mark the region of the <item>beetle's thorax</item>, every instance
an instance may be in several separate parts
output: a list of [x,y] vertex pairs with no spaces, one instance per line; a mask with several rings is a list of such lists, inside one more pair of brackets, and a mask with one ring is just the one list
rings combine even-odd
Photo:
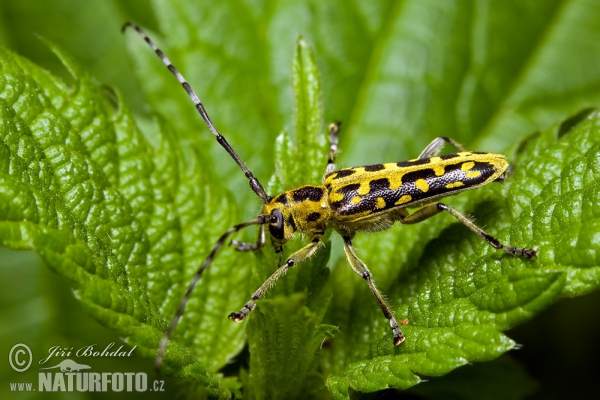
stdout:
[[288,241],[296,231],[309,235],[322,234],[326,228],[331,212],[328,202],[327,189],[323,186],[302,186],[300,188],[285,192],[274,197],[263,206],[263,214],[271,216],[271,222],[269,228],[274,246],[281,245]]

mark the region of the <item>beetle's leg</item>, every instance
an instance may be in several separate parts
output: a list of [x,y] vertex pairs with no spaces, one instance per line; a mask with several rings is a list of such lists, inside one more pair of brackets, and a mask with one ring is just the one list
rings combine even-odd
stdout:
[[393,314],[389,307],[371,279],[371,273],[367,267],[356,255],[352,247],[351,238],[348,236],[344,236],[344,248],[348,261],[355,272],[364,279],[365,279],[369,287],[376,298],[382,310],[384,315],[389,321],[393,334],[393,342],[395,346],[401,344],[405,339]]
[[198,269],[195,274],[178,306],[177,310],[167,330],[161,339],[155,361],[155,374],[160,377],[162,362],[169,340],[184,313],[186,305],[193,291],[200,279],[203,273],[210,265],[221,247],[231,235],[246,227],[259,224],[264,225],[270,221],[269,217],[264,215],[260,215],[254,220],[236,225],[221,235],[212,250]]
[[256,306],[255,301],[263,297],[268,289],[273,286],[280,277],[286,273],[288,269],[302,262],[313,255],[321,241],[320,237],[314,237],[311,243],[297,251],[288,257],[284,264],[275,271],[260,287],[251,297],[251,300],[247,302],[239,312],[233,312],[229,314],[228,318],[237,322],[242,322]]
[[450,143],[454,147],[460,152],[465,152],[466,150],[458,143],[452,139],[447,137],[438,137],[428,144],[419,156],[418,159],[424,159],[433,157],[438,155],[446,143]]
[[328,138],[330,143],[330,147],[328,155],[328,158],[325,175],[326,175],[334,171],[336,167],[335,164],[335,160],[337,156],[338,152],[338,137],[341,126],[341,122],[337,122],[329,124],[329,136]]
[[257,242],[245,242],[234,240],[231,241],[230,245],[236,246],[236,250],[241,252],[256,251],[263,247],[265,243],[265,232],[264,225],[260,225],[259,228]]
[[537,251],[535,248],[519,248],[503,244],[496,238],[487,233],[476,225],[464,215],[444,204],[439,202],[426,205],[418,209],[411,214],[399,220],[403,224],[412,224],[420,222],[433,216],[443,211],[448,212],[471,230],[482,238],[495,248],[500,249],[511,255],[521,256],[529,258],[535,258]]

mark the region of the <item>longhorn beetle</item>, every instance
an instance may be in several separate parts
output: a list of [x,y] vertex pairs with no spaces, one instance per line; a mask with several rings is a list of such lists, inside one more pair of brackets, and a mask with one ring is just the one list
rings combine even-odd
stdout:
[[[253,243],[231,241],[239,252],[256,251],[264,246],[266,224],[276,253],[282,253],[284,244],[297,232],[307,234],[311,243],[292,254],[281,265],[281,255],[277,269],[256,291],[240,311],[229,314],[229,319],[242,322],[256,306],[256,301],[264,296],[267,290],[290,268],[299,264],[313,255],[321,242],[327,229],[334,229],[342,236],[347,260],[355,272],[365,280],[390,324],[395,347],[405,339],[391,310],[373,282],[370,271],[353,251],[352,240],[357,231],[378,231],[388,229],[397,221],[403,224],[415,224],[444,211],[450,214],[495,248],[512,255],[535,258],[536,248],[519,248],[504,244],[477,226],[464,215],[436,199],[485,185],[491,182],[504,180],[508,165],[504,155],[481,152],[469,152],[451,138],[439,137],[433,140],[416,159],[394,163],[379,164],[335,170],[335,160],[338,150],[339,122],[328,127],[330,147],[322,185],[307,185],[270,197],[261,184],[213,124],[200,100],[185,79],[138,25],[126,23],[123,28],[131,27],[138,32],[178,80],[194,103],[197,110],[218,142],[230,155],[248,179],[251,188],[264,202],[261,213],[254,219],[234,226],[222,235],[195,274],[166,332],[160,342],[155,363],[156,374],[160,373],[161,364],[169,340],[184,312],[185,306],[202,274],[211,263],[217,252],[231,235],[248,226],[258,225],[258,240]],[[456,148],[459,152],[438,156],[446,142]],[[406,208],[418,208],[410,215]]]

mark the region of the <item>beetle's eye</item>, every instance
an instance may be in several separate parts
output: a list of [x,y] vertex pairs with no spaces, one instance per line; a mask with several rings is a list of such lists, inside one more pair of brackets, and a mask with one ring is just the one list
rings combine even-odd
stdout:
[[274,209],[271,215],[271,223],[269,226],[269,230],[272,236],[277,239],[284,239],[283,213],[278,209]]

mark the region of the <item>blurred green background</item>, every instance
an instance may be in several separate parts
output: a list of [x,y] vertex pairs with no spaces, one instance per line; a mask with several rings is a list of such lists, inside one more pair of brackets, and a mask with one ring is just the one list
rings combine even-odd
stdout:
[[[248,26],[237,29],[243,18],[209,26],[198,26],[198,36],[178,44],[168,37],[185,38],[183,20],[181,27],[154,10],[169,8],[164,1],[71,0],[29,1],[3,0],[0,4],[0,43],[69,82],[69,74],[37,36],[45,37],[67,51],[101,82],[118,89],[142,121],[148,117],[143,88],[128,57],[127,39],[119,32],[123,22],[131,20],[162,36],[175,60],[184,58],[185,46],[206,44],[214,52],[221,47],[234,52],[246,30],[270,45],[267,66],[252,64],[253,49],[239,47],[237,51],[250,53],[246,61],[233,60],[231,66],[206,72],[200,60],[186,58],[181,68],[191,81],[206,74],[223,79],[208,81],[208,109],[223,106],[222,123],[226,131],[244,132],[247,126],[251,134],[236,141],[259,176],[266,177],[274,170],[269,157],[277,131],[291,125],[292,112],[289,80],[293,38],[301,33],[315,46],[322,77],[327,120],[358,122],[349,128],[341,159],[343,166],[376,162],[409,158],[437,135],[453,136],[462,142],[500,151],[520,137],[559,120],[585,106],[598,105],[600,81],[600,50],[592,44],[600,42],[599,31],[585,31],[590,21],[572,11],[580,1],[507,2],[495,12],[488,10],[500,4],[490,1],[464,1],[461,6],[468,10],[465,21],[455,20],[448,26],[441,24],[438,32],[407,17],[416,2],[373,2],[373,6],[355,3],[289,2],[289,7],[273,7],[267,2],[247,2],[245,8],[253,11],[247,18]],[[116,334],[93,321],[82,311],[67,283],[43,266],[35,254],[0,249],[0,281],[5,286],[0,293],[0,346],[3,360],[14,343],[25,342],[38,354],[54,344],[76,348],[98,342],[100,346],[120,341]],[[600,392],[596,376],[600,320],[597,316],[600,292],[561,301],[530,322],[507,334],[524,347],[494,362],[501,367],[510,357],[522,364],[522,369],[537,385],[526,398],[595,398]],[[441,60],[473,78],[473,87],[447,87],[436,75],[416,77],[431,84],[426,92],[406,85],[391,92],[384,86],[364,85],[365,77],[395,77],[388,69],[396,63],[403,68],[401,78],[409,82],[412,73],[410,66],[432,60],[389,60],[393,34],[406,29],[424,41],[419,45],[426,49],[430,39],[461,28],[461,23],[473,22],[468,31],[477,32],[480,15],[493,15],[500,30],[510,31],[514,22],[513,42],[493,42],[496,61],[476,52],[464,54],[456,43],[444,43],[449,59]],[[225,103],[237,75],[246,73],[270,82],[257,83],[258,88],[286,87],[275,96],[282,100],[274,109],[256,99],[258,117],[249,117],[247,109],[236,113],[234,102]],[[406,393],[387,392],[384,398],[447,398],[444,385],[477,379],[478,374],[493,373],[494,367],[478,365],[465,367]],[[135,357],[124,360],[94,360],[94,366],[107,371],[145,371],[151,374],[151,360]],[[173,2],[173,13],[189,11],[188,25],[214,7],[207,1]],[[532,77],[523,71],[558,68],[551,63],[569,48],[563,57],[579,57],[562,71],[564,81],[549,80],[540,71]],[[20,380],[5,361],[0,363],[0,398],[32,398],[40,395],[8,393],[8,382]],[[294,20],[281,38],[268,37],[276,12],[285,13]],[[375,107],[398,131],[379,130],[368,102],[380,93],[386,99]],[[190,106],[185,117],[173,113],[173,125],[179,129],[200,124]],[[417,94],[427,98],[428,111],[395,103]],[[160,85],[175,86],[173,79],[163,70],[160,75],[146,77]],[[571,18],[583,18],[567,25],[586,34],[586,40],[572,32],[562,32],[558,26]],[[389,11],[401,16],[390,21],[370,17],[360,20],[356,15],[384,15]],[[493,86],[516,71],[520,73],[510,88]],[[444,1],[429,2],[440,20],[444,21]],[[243,180],[227,162],[221,169],[224,176],[232,174],[234,183]],[[99,398],[107,395],[74,393],[54,398]],[[484,86],[492,96],[464,96],[464,91],[476,92]],[[543,45],[553,41],[564,45],[554,53]],[[336,47],[335,35],[344,36],[345,48]],[[361,131],[370,132],[369,141],[357,142]],[[237,8],[234,2],[224,2],[221,12]],[[246,104],[254,104],[255,93],[248,89]],[[482,64],[498,67],[485,69],[489,76],[477,71]],[[597,1],[582,2],[597,11],[600,7]],[[256,127],[268,119],[270,132]],[[478,36],[464,39],[478,47]],[[261,24],[262,15],[271,24],[269,29]],[[366,48],[374,58],[361,59]],[[589,13],[588,17],[598,25],[597,14]],[[246,88],[252,85],[250,78],[243,82]],[[555,91],[569,95],[553,97]],[[172,114],[166,103],[164,114]],[[515,66],[507,55],[514,54]],[[531,83],[521,91],[523,81]],[[463,397],[477,396],[464,391]],[[157,63],[148,72],[162,67]],[[174,102],[186,103],[183,96]],[[466,106],[470,117],[462,115]],[[463,61],[471,67],[460,67]]]

